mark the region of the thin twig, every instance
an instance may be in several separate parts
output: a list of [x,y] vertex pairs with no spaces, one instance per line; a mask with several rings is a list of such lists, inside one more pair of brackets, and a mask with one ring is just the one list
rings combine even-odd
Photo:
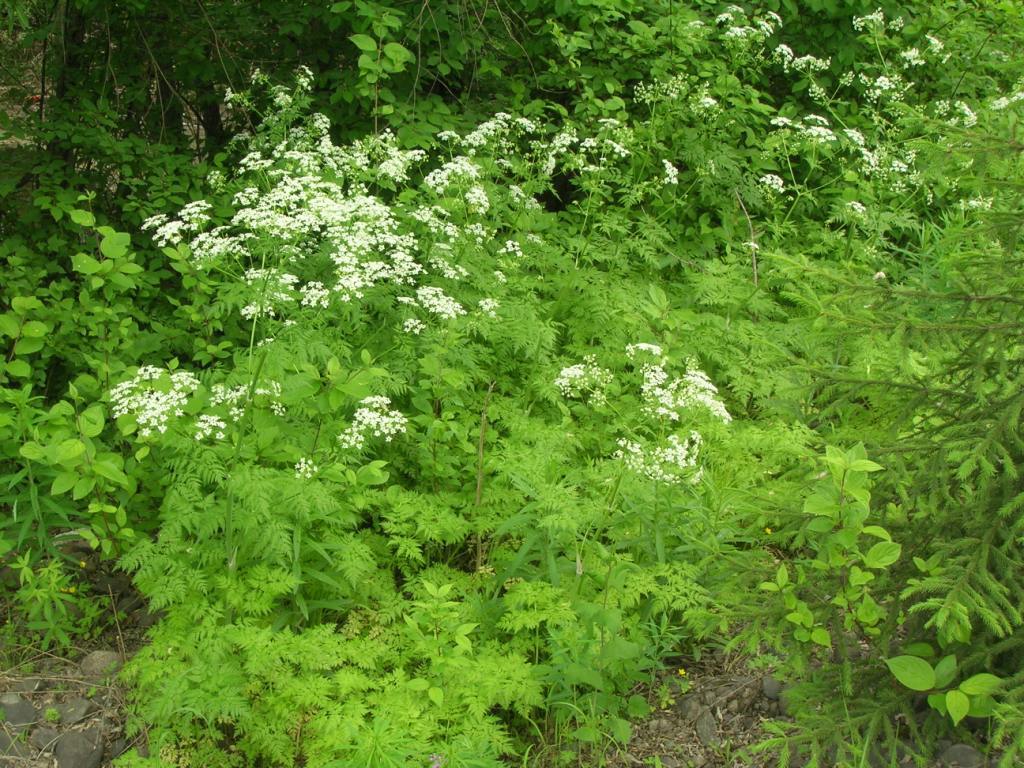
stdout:
[[738,190],[734,190],[735,197],[747,221],[750,240],[749,239],[748,245],[751,251],[753,282],[755,289],[758,285],[758,274],[757,251],[759,247],[755,235],[751,219]]
[[[474,506],[478,508],[481,506],[484,480],[484,455],[485,441],[488,424],[488,408],[496,382],[491,381],[486,394],[481,414],[477,451],[477,467]],[[478,530],[476,537],[476,569],[479,570],[482,566],[483,553],[482,536]]]

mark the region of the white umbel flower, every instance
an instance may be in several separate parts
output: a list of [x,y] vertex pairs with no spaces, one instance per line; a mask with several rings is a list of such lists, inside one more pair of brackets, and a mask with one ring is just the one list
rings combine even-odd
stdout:
[[407,427],[407,419],[403,414],[390,408],[390,399],[385,396],[370,396],[362,400],[354,415],[351,425],[339,436],[338,440],[342,447],[357,450],[363,448],[368,437],[381,438],[390,443],[394,437],[405,432]]

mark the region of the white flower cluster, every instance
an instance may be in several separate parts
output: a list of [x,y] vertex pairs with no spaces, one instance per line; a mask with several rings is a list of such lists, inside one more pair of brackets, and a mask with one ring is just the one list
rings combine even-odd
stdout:
[[638,343],[632,343],[627,345],[626,350],[627,357],[632,360],[635,359],[638,353],[650,354],[656,358],[661,358],[663,354],[663,350],[660,345],[648,343],[640,342]]
[[782,44],[773,50],[772,59],[781,65],[784,72],[794,71],[809,74],[827,71],[831,65],[831,58],[821,59],[811,55],[797,56],[788,45]]
[[298,281],[298,277],[275,268],[269,269],[248,269],[243,277],[246,285],[257,289],[254,300],[242,308],[241,313],[244,318],[251,319],[267,316],[274,317],[280,306],[294,301],[294,288]]
[[303,457],[294,466],[295,475],[296,479],[312,479],[319,470],[318,466],[310,459]]
[[224,420],[216,416],[204,414],[198,417],[195,426],[195,432],[194,437],[196,441],[201,441],[207,438],[213,437],[218,440],[224,440],[227,426]]
[[991,107],[994,110],[1000,111],[1005,109],[1024,100],[1024,89],[1018,90],[1007,96],[999,97],[992,102]]
[[773,34],[777,27],[781,27],[782,23],[781,16],[771,11],[763,17],[748,19],[745,10],[735,5],[730,5],[725,11],[717,16],[715,21],[717,25],[727,27],[723,37],[727,40],[742,40],[751,39],[762,40]]
[[490,209],[490,201],[486,191],[481,185],[472,185],[466,192],[464,197],[466,205],[469,211],[473,213],[483,215]]
[[478,307],[481,313],[488,317],[493,319],[497,318],[497,311],[500,306],[499,301],[491,298],[483,298],[478,303]]
[[424,182],[434,193],[440,195],[444,193],[450,185],[456,181],[476,181],[480,175],[480,169],[468,156],[458,156],[431,172],[425,177]]
[[899,73],[891,73],[887,75],[880,75],[875,78],[862,73],[858,78],[859,82],[865,87],[865,94],[869,101],[877,105],[884,101],[897,101],[902,100],[911,86]]
[[467,313],[462,305],[448,295],[440,288],[432,286],[423,286],[417,289],[415,298],[409,297],[399,297],[398,302],[414,306],[419,306],[444,319],[452,320]]
[[667,160],[663,160],[664,173],[663,184],[670,186],[677,185],[678,183],[679,172],[675,165]]
[[910,67],[921,66],[925,64],[925,61],[917,47],[912,47],[901,52],[900,57],[905,67]]
[[769,194],[782,194],[785,190],[785,184],[782,178],[775,174],[765,174],[760,177],[758,184],[763,190]]
[[425,323],[421,320],[417,318],[407,318],[403,324],[403,331],[410,334],[419,335],[426,327]]
[[318,308],[328,308],[330,291],[324,287],[323,283],[316,281],[312,281],[299,288],[302,295],[301,304],[303,306]]
[[635,361],[640,353],[653,356],[656,360],[642,362],[639,367],[643,378],[641,390],[645,411],[653,416],[675,422],[681,420],[681,413],[696,408],[704,409],[725,423],[731,422],[731,416],[718,396],[718,390],[703,371],[688,362],[688,369],[682,378],[671,378],[665,369],[666,361],[661,355],[661,349],[655,345],[627,345],[627,356]]
[[628,470],[651,481],[672,485],[676,485],[687,479],[693,483],[699,482],[703,473],[697,464],[702,440],[698,432],[692,431],[687,438],[683,439],[676,435],[670,435],[664,444],[645,451],[644,447],[639,443],[624,439],[618,441],[619,449],[614,453],[614,458],[622,460]]
[[872,149],[864,146],[855,147],[860,156],[860,167],[865,176],[876,178],[886,184],[894,192],[905,193],[921,183],[921,175],[915,168],[916,150],[903,150],[899,148],[882,145]]
[[554,384],[564,398],[578,398],[589,394],[591,402],[597,405],[602,405],[607,402],[606,389],[613,379],[612,373],[608,370],[598,366],[594,355],[586,355],[582,363],[563,368],[555,379]]
[[837,141],[838,137],[831,128],[827,119],[819,115],[810,114],[795,121],[787,117],[782,116],[774,118],[769,122],[783,133],[782,135],[793,135],[798,139],[803,139],[808,145],[823,145]]
[[390,443],[395,436],[404,433],[407,427],[407,419],[403,414],[390,408],[391,402],[387,396],[369,396],[361,401],[354,415],[352,424],[337,438],[343,448],[359,450],[364,446],[368,437],[381,438]]
[[962,211],[984,211],[991,210],[993,203],[993,197],[975,197],[965,200],[959,201],[959,206]]
[[858,17],[854,17],[852,24],[855,31],[863,32],[883,29],[885,25],[885,16],[882,8],[877,8],[873,13]]
[[229,405],[229,417],[236,422],[244,415],[244,407],[240,403],[248,398],[248,390],[246,386],[240,385],[230,388],[222,384],[214,384],[210,389],[210,404],[214,406]]
[[153,366],[141,366],[133,377],[113,387],[110,393],[112,413],[115,418],[127,415],[133,416],[139,428],[139,437],[148,437],[154,432],[165,433],[171,416],[182,417],[190,396],[199,388],[199,381],[194,374],[186,371],[172,371]]
[[510,256],[514,259],[518,260],[523,258],[523,251],[520,243],[514,240],[506,240],[505,244],[499,249],[498,253]]
[[522,117],[516,117],[504,112],[498,112],[490,119],[480,124],[471,132],[462,137],[452,131],[443,131],[438,134],[438,139],[461,145],[468,156],[475,156],[478,150],[487,147],[493,148],[497,154],[502,154],[501,150],[510,149],[509,137],[515,134],[537,133],[538,127],[532,120]]
[[549,177],[555,170],[559,157],[569,151],[572,146],[578,142],[578,138],[575,129],[570,128],[557,133],[545,146],[542,142],[535,144],[535,149],[539,154],[546,153],[546,158],[542,166],[542,174]]

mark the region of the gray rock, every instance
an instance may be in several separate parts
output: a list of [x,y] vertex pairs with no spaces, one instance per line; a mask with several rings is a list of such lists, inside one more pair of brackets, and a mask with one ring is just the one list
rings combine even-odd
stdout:
[[88,678],[103,678],[112,677],[120,670],[122,663],[120,654],[112,651],[94,651],[86,656],[80,663],[80,668],[82,675]]
[[761,682],[761,687],[763,695],[768,699],[772,701],[778,701],[781,696],[783,688],[782,682],[772,676],[765,676]]
[[56,729],[48,727],[40,727],[32,731],[29,740],[30,744],[40,751],[47,752],[52,750],[60,734]]
[[4,730],[0,728],[0,765],[4,765],[8,762],[3,757],[28,758],[31,756],[31,751],[22,739],[16,737],[9,734]]
[[161,611],[151,612],[144,607],[132,613],[131,618],[134,624],[140,629],[144,630],[153,626],[163,618],[165,612]]
[[667,719],[659,718],[654,718],[649,721],[648,726],[650,731],[655,734],[664,734],[670,732],[672,729],[672,724]]
[[943,751],[939,757],[940,763],[944,766],[960,768],[982,768],[985,764],[985,758],[977,749],[965,744],[954,744]]
[[127,740],[123,738],[118,738],[111,743],[109,749],[109,757],[112,759],[116,758],[122,754],[128,749],[129,745]]
[[28,677],[16,681],[11,688],[18,692],[25,692],[29,693],[39,691],[45,689],[45,683],[41,678],[35,677]]
[[0,709],[3,713],[1,720],[5,722],[16,732],[23,731],[38,720],[38,714],[34,706],[17,694],[8,693],[0,696]]
[[704,709],[698,717],[695,724],[695,731],[700,742],[706,746],[717,746],[720,742],[717,731],[717,723],[713,715],[710,710]]
[[686,722],[694,722],[701,712],[702,708],[699,698],[694,694],[686,694],[679,699],[676,705],[676,708],[680,715]]
[[98,728],[91,728],[83,731],[70,731],[61,736],[57,743],[55,750],[58,768],[98,768],[102,761],[104,749],[102,735]]
[[57,705],[56,708],[60,715],[60,723],[63,725],[73,725],[80,722],[99,709],[96,703],[87,699],[81,697],[77,697],[65,702]]
[[778,705],[780,715],[789,717],[793,715],[793,710],[789,686],[784,686],[781,692],[780,697],[777,703]]

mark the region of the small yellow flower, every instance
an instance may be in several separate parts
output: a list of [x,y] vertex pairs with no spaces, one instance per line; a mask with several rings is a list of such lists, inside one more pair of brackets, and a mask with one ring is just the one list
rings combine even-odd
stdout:
[[684,668],[679,668],[678,671],[678,675],[681,677],[686,677],[687,673],[686,669]]
[[773,533],[773,529],[770,527],[766,527],[765,526],[764,531],[767,534],[771,534]]
[[80,560],[79,563],[79,567],[82,568],[86,568],[87,564],[86,561],[82,560]]

